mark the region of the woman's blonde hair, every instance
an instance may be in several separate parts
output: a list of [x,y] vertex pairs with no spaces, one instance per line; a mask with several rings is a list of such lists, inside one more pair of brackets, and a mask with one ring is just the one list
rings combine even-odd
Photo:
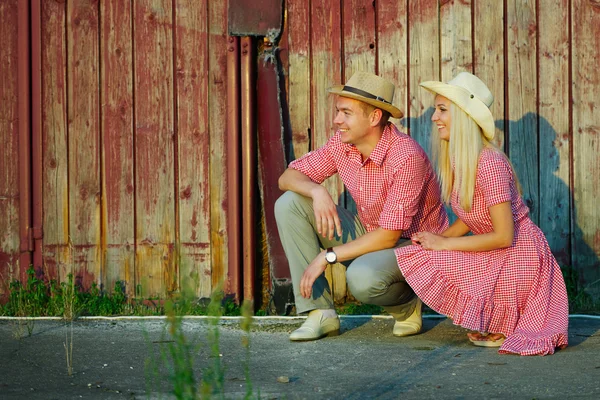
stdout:
[[432,138],[431,142],[433,157],[436,163],[440,180],[442,199],[448,204],[453,190],[457,191],[461,207],[467,212],[471,210],[476,180],[478,162],[481,151],[485,148],[491,148],[503,155],[510,164],[519,193],[522,192],[514,168],[504,153],[485,137],[480,127],[470,116],[454,103],[451,100],[449,109],[451,118],[450,135],[449,141],[441,140],[435,123],[432,128]]

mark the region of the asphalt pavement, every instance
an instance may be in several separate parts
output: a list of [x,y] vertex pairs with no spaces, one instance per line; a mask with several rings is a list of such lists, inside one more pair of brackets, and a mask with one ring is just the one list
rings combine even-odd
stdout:
[[[600,318],[570,317],[569,347],[552,355],[527,357],[498,354],[496,350],[476,347],[469,343],[464,329],[453,325],[449,319],[425,318],[422,334],[404,338],[392,337],[392,319],[365,316],[342,318],[342,335],[311,342],[290,342],[287,335],[303,322],[298,318],[266,318],[254,320],[249,334],[241,328],[239,319],[222,319],[216,324],[205,318],[184,319],[182,326],[187,348],[169,333],[165,319],[79,319],[72,324],[57,320],[36,320],[29,324],[31,336],[24,321],[0,319],[0,399],[174,399],[177,387],[199,387],[201,379],[212,383],[212,388],[220,388],[213,398],[311,399],[600,399]],[[174,375],[172,351],[180,351],[177,361],[190,360]],[[72,375],[68,374],[65,342],[69,350],[72,336]]]

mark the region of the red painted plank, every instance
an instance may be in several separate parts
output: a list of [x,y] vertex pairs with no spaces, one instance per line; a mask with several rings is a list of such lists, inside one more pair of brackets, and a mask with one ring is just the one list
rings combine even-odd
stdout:
[[0,169],[0,297],[8,293],[8,284],[14,279],[19,279],[19,260],[20,248],[19,215],[20,211],[19,200],[19,132],[18,109],[18,69],[17,26],[16,22],[18,9],[17,0],[0,2],[0,36],[4,42],[0,48],[0,74],[4,77],[0,83],[0,144],[0,159],[3,165]]
[[504,54],[504,2],[495,0],[473,1],[473,25],[474,39],[473,48],[474,52],[473,61],[473,72],[483,80],[495,96],[491,109],[492,113],[495,118],[497,126],[494,142],[503,149],[504,143],[504,125],[505,103],[504,99],[505,85]]
[[102,22],[100,44],[101,52],[102,146],[103,168],[102,225],[104,261],[104,274],[103,281],[105,288],[111,291],[118,280],[124,283],[126,292],[130,297],[135,294],[134,178],[133,139],[133,102],[132,11],[130,3],[117,0],[99,2]]
[[473,23],[472,18],[472,7],[471,0],[451,0],[440,2],[440,24],[441,80],[446,81],[450,80],[460,72],[466,71],[473,73],[472,30]]
[[311,97],[310,42],[310,3],[304,0],[288,0],[287,5],[287,26],[284,31],[287,35],[287,52],[288,68],[284,63],[284,70],[287,69],[288,85],[287,97],[290,114],[290,121],[292,132],[292,159],[298,158],[309,151],[311,118]]
[[42,50],[41,60],[42,68],[42,99],[41,103],[42,117],[42,157],[43,167],[42,186],[43,227],[44,231],[43,246],[43,269],[48,278],[66,280],[69,273],[73,272],[69,244],[69,221],[67,129],[67,64],[66,23],[66,4],[62,3],[43,1],[42,6],[41,30]]
[[343,37],[344,59],[344,81],[346,81],[357,71],[376,73],[375,15],[375,3],[371,0],[345,0],[343,3]]
[[213,287],[223,283],[227,277],[228,254],[227,215],[227,161],[226,144],[227,122],[225,118],[227,114],[226,84],[227,80],[227,1],[212,2],[208,3],[208,24],[209,34],[208,45],[211,50],[209,54],[208,75],[208,99],[210,150],[210,218],[212,283]]
[[537,68],[536,61],[537,45],[536,41],[537,29],[535,0],[520,0],[519,2],[509,1],[507,9],[507,72],[508,108],[507,112],[508,126],[508,152],[523,188],[523,197],[530,209],[530,216],[534,222],[539,223],[539,175],[537,105]]
[[[406,116],[408,113],[408,57],[407,38],[408,18],[406,1],[380,1],[375,3],[377,4],[377,26],[378,30],[377,35],[378,38],[377,43],[378,62],[377,69],[379,75],[394,82],[396,86],[393,104],[401,110]],[[389,119],[401,128],[398,119]]]
[[[208,10],[206,1],[188,0],[179,0],[177,4],[175,33],[176,43],[176,73],[179,191],[177,199],[179,205],[180,273],[179,279],[181,288],[198,297],[209,297],[212,289],[210,264],[211,260],[210,245],[210,186],[206,184],[210,179],[210,152],[208,107],[202,106],[208,104],[208,45]],[[226,52],[224,47],[220,52]]]
[[438,5],[436,1],[419,2],[409,1],[408,15],[409,19],[409,98],[410,107],[408,111],[410,133],[424,149],[429,150],[429,138],[431,131],[431,123],[430,119],[432,111],[433,96],[419,86],[420,82],[440,79],[440,50],[438,40],[432,39],[440,36]]
[[539,224],[560,264],[567,265],[571,263],[570,240],[570,202],[571,194],[569,188],[570,163],[569,156],[571,146],[569,103],[569,0],[551,0],[551,4],[546,4],[542,7],[538,7],[539,32],[538,39],[538,78],[553,84],[539,84],[539,111],[540,201],[539,205],[540,215]]
[[134,82],[135,104],[134,108],[135,128],[136,238],[136,284],[141,285],[142,296],[164,296],[169,292],[177,289],[177,284],[174,255],[175,232],[174,179],[174,136],[173,51],[171,1],[158,0],[134,1]]
[[76,2],[67,2],[67,36],[68,50],[67,67],[69,79],[67,100],[69,183],[69,233],[74,252],[72,256],[77,278],[85,289],[89,288],[94,281],[99,285],[102,281],[101,267],[102,259],[100,236],[101,223],[100,214],[101,193],[100,182],[99,109],[99,62],[98,45],[99,17],[98,2],[91,0],[83,0]]
[[[334,103],[334,98],[328,94],[327,89],[332,86],[343,83],[342,70],[342,63],[341,22],[340,17],[341,9],[340,0],[328,0],[328,1],[311,2],[311,18],[312,68],[311,72],[312,92],[312,149],[322,146],[333,133]],[[343,190],[343,185],[337,177],[324,183],[336,201]]]

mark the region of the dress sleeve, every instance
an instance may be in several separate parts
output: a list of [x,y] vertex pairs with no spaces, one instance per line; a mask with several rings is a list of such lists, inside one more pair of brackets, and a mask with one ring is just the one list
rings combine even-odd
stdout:
[[513,174],[512,169],[508,161],[500,154],[496,153],[481,160],[478,167],[477,179],[477,183],[484,197],[486,206],[489,207],[512,200],[511,189],[511,185],[513,185]]
[[411,225],[414,217],[417,213],[425,183],[425,179],[427,168],[425,161],[419,154],[412,154],[405,162],[394,174],[394,181],[391,186],[379,220],[379,224],[381,228],[389,230],[407,230]]
[[318,149],[314,150],[291,162],[288,167],[299,171],[306,175],[314,182],[319,184],[336,173],[337,171],[337,167],[331,151],[335,144],[336,135],[328,140],[326,144]]

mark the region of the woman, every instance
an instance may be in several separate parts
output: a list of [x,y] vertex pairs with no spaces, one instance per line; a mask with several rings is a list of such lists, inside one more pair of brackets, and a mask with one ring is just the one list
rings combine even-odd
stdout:
[[495,133],[494,119],[489,109],[493,99],[491,92],[480,79],[470,73],[461,73],[448,83],[425,81],[420,85],[435,94],[432,142],[444,200],[450,203],[458,219],[440,235],[428,232],[418,232],[412,238],[414,245],[396,249],[396,255],[400,270],[416,293],[430,308],[453,319],[454,323],[473,331],[466,336],[477,346],[500,347],[499,352],[526,355],[553,354],[556,347],[565,348],[568,342],[568,304],[563,276],[543,234],[528,216],[528,208],[521,199],[520,188],[514,169],[504,153],[491,143]]

